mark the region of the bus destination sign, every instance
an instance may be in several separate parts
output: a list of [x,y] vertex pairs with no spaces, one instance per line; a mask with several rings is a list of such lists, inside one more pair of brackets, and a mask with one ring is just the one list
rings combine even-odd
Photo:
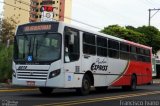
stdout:
[[35,26],[25,26],[24,28],[24,32],[37,31],[41,31],[44,30],[42,31],[47,30],[51,30],[51,25],[35,25],[37,26],[33,25]]
[[59,23],[57,22],[53,22],[49,21],[51,22],[44,22],[30,23],[18,26],[17,34],[32,33],[40,33],[45,31],[46,32],[57,32],[58,30]]

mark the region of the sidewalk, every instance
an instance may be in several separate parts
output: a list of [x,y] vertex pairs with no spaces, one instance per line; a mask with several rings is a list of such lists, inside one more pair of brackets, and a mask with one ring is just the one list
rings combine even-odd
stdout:
[[152,80],[153,84],[159,84],[160,86],[160,79],[156,79],[158,78]]
[[21,86],[17,86],[13,85],[10,83],[11,84],[4,83],[0,83],[0,90],[3,89],[25,89],[28,88],[26,89],[30,88],[28,89],[32,88],[30,89],[35,88],[37,87],[33,87]]
[[11,85],[9,84],[4,83],[0,83],[0,89],[9,88],[11,88]]
[[0,89],[6,89],[19,88],[25,88],[27,87],[15,86],[14,86],[10,84],[4,83],[0,83]]

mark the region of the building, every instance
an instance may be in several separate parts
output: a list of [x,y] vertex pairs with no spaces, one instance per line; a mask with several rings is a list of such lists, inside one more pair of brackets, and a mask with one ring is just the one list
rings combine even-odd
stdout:
[[52,6],[54,9],[54,15],[53,19],[63,21],[69,23],[70,23],[71,20],[63,17],[71,17],[71,8],[72,0],[4,0],[4,11],[3,15],[4,19],[11,18],[12,18],[16,21],[18,25],[30,22],[36,22],[41,21],[42,12],[41,11],[41,7],[44,6]]
[[37,22],[41,21],[42,15],[42,7],[46,6],[47,7],[53,7],[53,12],[52,10],[53,15],[53,19],[59,21],[63,21],[69,23],[70,23],[71,20],[68,19],[68,17],[71,17],[71,8],[72,0],[31,0],[30,13],[29,21],[32,22]]
[[64,22],[69,23],[71,23],[71,19],[70,19],[72,15],[72,0],[65,0],[65,4],[64,15],[66,18],[64,18]]
[[4,10],[3,15],[4,15],[3,17],[4,19],[13,18],[19,26],[20,23],[21,24],[23,24],[29,22],[29,16],[30,4],[30,0],[4,0]]

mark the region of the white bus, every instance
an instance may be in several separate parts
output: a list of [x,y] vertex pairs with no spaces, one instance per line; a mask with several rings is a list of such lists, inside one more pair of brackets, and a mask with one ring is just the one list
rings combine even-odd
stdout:
[[13,77],[12,79],[13,85],[29,86],[33,86],[38,87],[40,91],[44,94],[51,94],[54,88],[74,88],[78,92],[83,95],[89,94],[91,86],[99,90],[106,90],[108,86],[123,86],[121,88],[135,90],[137,85],[140,85],[150,83],[152,79],[152,72],[151,57],[152,51],[151,47],[146,46],[108,35],[96,32],[94,32],[77,27],[61,22],[39,22],[35,23],[30,23],[18,26],[15,37],[14,43],[13,70]]

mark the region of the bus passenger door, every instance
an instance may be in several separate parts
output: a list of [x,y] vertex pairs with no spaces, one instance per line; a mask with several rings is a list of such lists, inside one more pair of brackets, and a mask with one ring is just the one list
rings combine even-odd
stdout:
[[80,58],[80,50],[79,31],[76,29],[68,27],[65,27],[64,34],[64,66],[66,87],[76,87],[79,85],[75,82],[77,82],[77,78],[75,77],[75,73],[78,71],[80,71],[80,67],[81,63]]

